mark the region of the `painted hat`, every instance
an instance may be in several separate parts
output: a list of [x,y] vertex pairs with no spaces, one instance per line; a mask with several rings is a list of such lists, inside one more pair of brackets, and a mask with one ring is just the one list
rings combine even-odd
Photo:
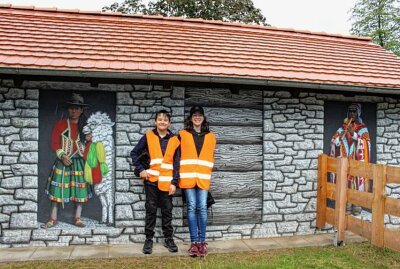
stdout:
[[84,99],[80,94],[76,93],[72,93],[72,94],[69,100],[66,101],[65,104],[66,107],[72,106],[76,106],[83,107],[89,106],[89,105],[84,103]]

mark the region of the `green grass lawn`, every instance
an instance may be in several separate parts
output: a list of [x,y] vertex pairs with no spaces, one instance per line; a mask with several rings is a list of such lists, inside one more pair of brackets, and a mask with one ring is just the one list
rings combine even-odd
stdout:
[[196,269],[207,268],[241,268],[245,269],[260,268],[321,268],[325,269],[338,268],[355,268],[359,269],[376,268],[400,268],[400,253],[386,249],[379,249],[366,242],[360,243],[349,244],[343,247],[313,247],[252,252],[242,252],[222,254],[210,254],[204,259],[179,256],[158,257],[154,256],[135,258],[101,259],[83,260],[46,261],[13,263],[4,263],[0,264],[0,268],[28,268],[41,269],[60,268],[64,269],[69,268],[86,269],[93,268],[136,268],[140,269],[145,268],[169,268],[174,269],[181,268]]

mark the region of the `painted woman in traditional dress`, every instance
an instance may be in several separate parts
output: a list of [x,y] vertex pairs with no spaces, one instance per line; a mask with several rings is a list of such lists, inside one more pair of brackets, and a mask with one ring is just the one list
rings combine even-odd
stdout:
[[42,225],[43,228],[51,228],[57,224],[57,212],[60,203],[64,207],[64,203],[74,202],[76,206],[75,216],[72,222],[79,227],[85,227],[85,225],[81,220],[81,216],[83,203],[87,202],[92,196],[92,186],[84,181],[84,168],[85,162],[83,158],[84,152],[84,144],[80,141],[84,141],[84,137],[82,130],[85,123],[83,109],[88,104],[84,104],[84,99],[80,94],[73,93],[71,99],[66,102],[68,114],[68,118],[62,119],[56,122],[53,129],[51,137],[51,147],[55,152],[57,157],[48,180],[46,192],[51,202],[51,209],[50,216],[46,224]]
[[[361,116],[361,104],[356,103],[352,103],[348,108],[347,116],[344,120],[343,125],[334,134],[331,141],[331,151],[330,155],[334,157],[347,157],[359,161],[370,162],[370,136],[367,127],[363,122]],[[348,176],[348,184],[349,188],[361,191],[368,191],[369,189],[368,178]],[[352,211],[353,214],[357,215],[361,213],[361,207],[359,207],[348,205],[347,211]]]

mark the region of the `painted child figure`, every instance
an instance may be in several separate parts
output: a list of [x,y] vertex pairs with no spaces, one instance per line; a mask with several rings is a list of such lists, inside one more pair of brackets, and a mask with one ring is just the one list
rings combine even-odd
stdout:
[[[144,181],[144,185],[146,197],[146,204],[145,231],[146,239],[143,248],[143,254],[152,254],[154,230],[156,223],[156,216],[157,208],[161,207],[162,223],[162,228],[165,240],[163,245],[171,252],[177,252],[178,249],[173,239],[172,214],[172,196],[175,194],[179,176],[179,154],[175,151],[179,146],[179,139],[168,129],[171,122],[171,115],[165,110],[159,110],[155,116],[155,128],[145,134],[131,152],[133,164],[139,172],[140,178]],[[147,149],[150,159],[150,168],[146,170],[141,163],[139,159],[140,154]]]

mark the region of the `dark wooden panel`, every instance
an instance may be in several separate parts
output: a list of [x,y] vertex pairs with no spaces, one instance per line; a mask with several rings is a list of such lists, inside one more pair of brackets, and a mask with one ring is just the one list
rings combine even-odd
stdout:
[[228,89],[209,89],[188,88],[186,91],[186,97],[185,102],[187,106],[198,105],[203,105],[213,107],[244,107],[262,109],[262,104],[263,100],[262,95],[262,91],[258,90],[244,90],[232,91]]
[[218,144],[262,144],[262,127],[260,126],[210,126],[210,130],[216,134]]
[[219,145],[217,144],[215,155],[215,171],[262,171],[262,145],[245,145],[227,144]]
[[[254,90],[207,89],[189,88],[185,90],[185,111],[187,116],[191,105],[199,105],[203,106],[212,131],[217,135],[217,146],[215,154],[216,161],[212,181],[211,191],[216,202],[209,214],[209,224],[216,225],[248,224],[260,223],[262,214],[262,168],[263,104],[262,91]],[[186,211],[183,218],[186,224]]]
[[253,172],[217,172],[213,173],[212,178],[211,190],[212,194],[216,199],[227,198],[251,198],[262,197],[262,171],[255,171]]
[[215,225],[220,225],[247,224],[252,224],[261,222],[262,203],[261,199],[257,198],[244,198],[240,199],[236,198],[237,199],[216,199],[216,203],[212,207],[212,213],[214,214],[209,214],[209,223]]
[[[211,126],[217,125],[226,126],[257,126],[262,127],[262,110],[251,109],[241,108],[218,108],[204,107],[205,113],[208,120]],[[188,114],[188,110],[186,114]]]
[[[262,203],[261,199],[253,198],[237,198],[233,199],[215,199],[215,204],[209,209],[208,214],[208,225],[226,225],[249,224],[255,224],[261,222],[262,207]],[[188,225],[187,220],[187,210],[185,206],[183,213],[183,222],[186,227]]]

